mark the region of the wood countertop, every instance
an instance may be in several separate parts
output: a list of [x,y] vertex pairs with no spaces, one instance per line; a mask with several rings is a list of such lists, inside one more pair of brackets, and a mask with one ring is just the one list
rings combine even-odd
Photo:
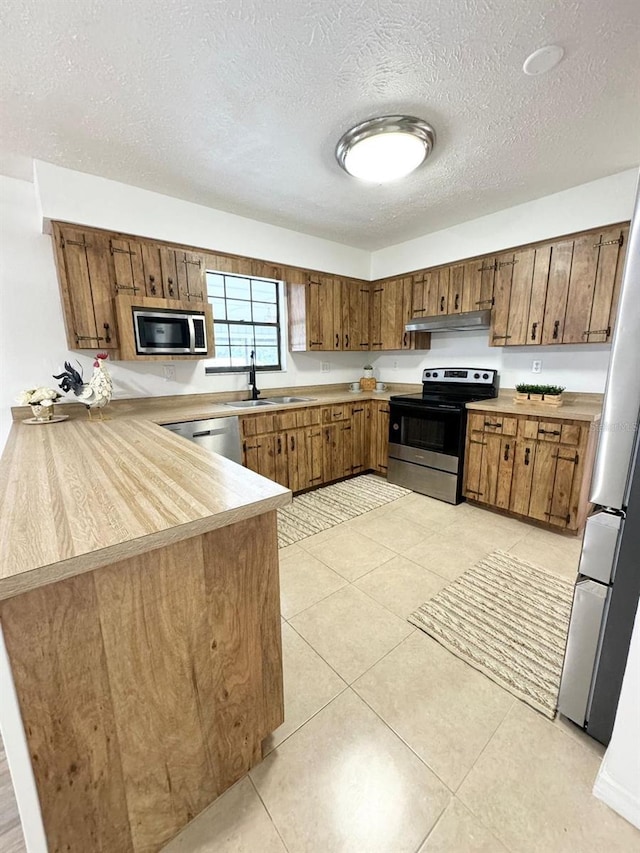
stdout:
[[497,398],[485,401],[480,401],[467,404],[467,409],[471,410],[490,411],[519,415],[535,415],[549,419],[555,418],[593,422],[599,421],[602,413],[603,395],[599,394],[592,394],[564,393],[565,401],[563,405],[559,407],[548,406],[538,403],[515,403],[513,399],[516,393],[515,389],[503,389]]
[[57,424],[32,426],[17,423],[13,426],[0,465],[0,600],[225,526],[287,505],[291,500],[291,491],[142,418],[120,417],[110,421],[89,423],[84,415]]

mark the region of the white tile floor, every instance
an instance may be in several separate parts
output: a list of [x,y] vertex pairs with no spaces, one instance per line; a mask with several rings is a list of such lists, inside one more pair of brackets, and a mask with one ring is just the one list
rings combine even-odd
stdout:
[[281,571],[286,720],[268,741],[266,759],[201,815],[165,848],[165,853],[283,853],[467,853],[499,851],[549,853],[629,852],[640,849],[640,833],[590,794],[604,749],[566,721],[549,722],[406,622],[407,614],[490,551],[500,548],[574,579],[580,548],[579,541],[463,504],[455,508],[419,495],[411,495],[281,551]]

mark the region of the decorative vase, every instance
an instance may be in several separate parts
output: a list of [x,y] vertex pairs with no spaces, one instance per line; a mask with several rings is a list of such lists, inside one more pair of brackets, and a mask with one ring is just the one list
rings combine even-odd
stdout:
[[53,418],[54,412],[54,405],[44,406],[40,404],[32,404],[30,407],[34,418],[37,420],[42,422],[49,421]]

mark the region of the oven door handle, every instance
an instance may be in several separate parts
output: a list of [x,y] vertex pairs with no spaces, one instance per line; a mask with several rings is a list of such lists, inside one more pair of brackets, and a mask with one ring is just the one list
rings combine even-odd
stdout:
[[454,413],[464,414],[464,409],[454,404],[450,405],[446,404],[435,405],[427,404],[418,404],[391,400],[390,404],[392,415],[395,408],[401,414],[411,411],[419,417],[423,413],[435,412]]

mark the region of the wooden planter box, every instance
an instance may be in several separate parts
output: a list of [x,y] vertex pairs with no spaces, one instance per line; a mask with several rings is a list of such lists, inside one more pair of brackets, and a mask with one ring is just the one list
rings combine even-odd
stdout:
[[564,404],[564,394],[554,395],[549,395],[530,393],[517,393],[514,398],[515,404],[536,403],[548,407],[558,408]]
[[376,384],[376,380],[373,376],[372,378],[362,377],[360,380],[360,386],[362,390],[366,391],[370,391],[375,390]]

